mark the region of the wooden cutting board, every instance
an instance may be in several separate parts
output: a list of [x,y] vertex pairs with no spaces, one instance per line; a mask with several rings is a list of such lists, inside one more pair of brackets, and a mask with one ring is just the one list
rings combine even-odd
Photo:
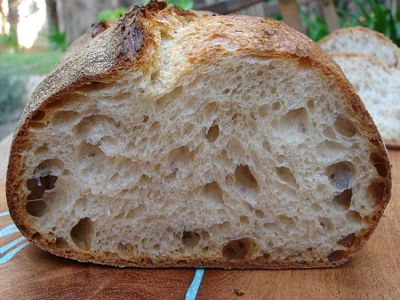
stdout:
[[[365,247],[345,266],[335,269],[266,271],[206,270],[196,299],[350,299],[400,299],[400,173],[400,152],[391,151],[390,155],[393,168],[393,181],[392,198],[377,230]],[[183,299],[194,277],[195,269],[172,269],[158,270],[132,269],[120,269],[89,264],[83,264],[53,256],[25,242],[18,231],[0,238],[0,279],[0,299],[149,299]],[[0,184],[0,233],[13,232],[12,222],[7,212],[4,190],[4,180]],[[15,243],[14,247],[7,249],[9,243]]]

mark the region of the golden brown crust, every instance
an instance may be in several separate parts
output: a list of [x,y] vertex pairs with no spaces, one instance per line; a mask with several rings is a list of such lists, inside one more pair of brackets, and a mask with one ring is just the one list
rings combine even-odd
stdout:
[[[11,150],[6,186],[7,199],[11,215],[17,226],[26,237],[41,248],[54,254],[78,260],[118,266],[155,267],[186,267],[263,268],[274,269],[295,268],[332,267],[343,264],[365,243],[376,227],[390,197],[391,177],[389,160],[381,138],[369,114],[338,66],[332,59],[307,37],[280,22],[258,18],[239,16],[209,16],[201,17],[189,12],[182,12],[174,8],[166,7],[165,3],[153,2],[145,8],[134,8],[124,16],[121,20],[86,43],[84,48],[78,48],[65,59],[44,81],[34,93],[15,134]],[[226,55],[268,57],[297,58],[299,62],[319,69],[341,89],[348,102],[348,110],[359,118],[359,130],[371,140],[371,147],[379,158],[379,168],[386,175],[380,179],[384,184],[384,193],[379,207],[370,218],[370,227],[359,235],[356,242],[352,248],[319,261],[304,262],[286,261],[271,261],[267,258],[234,261],[185,259],[181,261],[171,260],[157,261],[139,257],[128,260],[124,260],[111,253],[94,253],[69,249],[65,251],[58,249],[53,241],[37,233],[27,220],[24,205],[25,198],[19,192],[23,184],[22,177],[24,166],[24,158],[20,154],[29,147],[29,128],[34,122],[35,114],[49,106],[68,101],[68,96],[83,86],[104,81],[109,81],[133,68],[147,70],[152,64],[152,49],[157,45],[151,29],[157,26],[164,27],[169,23],[168,18],[173,19],[168,26],[180,26],[187,25],[187,34],[179,45],[189,67],[207,64]]]
[[322,39],[317,44],[322,45],[333,39],[339,35],[346,34],[350,34],[350,35],[356,32],[362,32],[376,37],[389,47],[393,48],[394,49],[398,52],[397,56],[397,60],[394,67],[399,68],[400,68],[400,51],[398,47],[389,39],[384,35],[379,32],[371,30],[371,29],[364,27],[358,26],[354,26],[356,27],[338,29]]

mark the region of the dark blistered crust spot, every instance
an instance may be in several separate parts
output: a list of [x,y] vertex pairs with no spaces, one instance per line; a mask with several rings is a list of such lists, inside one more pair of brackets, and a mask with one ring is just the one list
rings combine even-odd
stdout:
[[143,39],[144,35],[143,30],[137,21],[137,17],[139,13],[141,13],[140,9],[135,9],[126,15],[122,21],[122,25],[121,27],[123,39],[123,52],[128,60],[131,60],[142,46]]
[[97,23],[93,23],[91,26],[91,37],[93,38],[97,36],[103,32],[110,27],[111,27],[111,24],[109,22],[105,21],[101,21]]

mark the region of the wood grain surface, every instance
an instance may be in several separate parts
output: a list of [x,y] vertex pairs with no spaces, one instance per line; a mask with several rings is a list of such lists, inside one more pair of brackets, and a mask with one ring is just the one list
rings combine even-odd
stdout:
[[[391,151],[390,155],[393,168],[393,181],[392,198],[375,233],[365,247],[345,266],[335,269],[295,270],[267,271],[206,270],[198,295],[198,299],[361,299],[400,299],[400,202],[400,152]],[[50,255],[29,244],[19,252],[10,260],[0,265],[0,299],[172,299],[183,299],[194,275],[194,270],[188,269],[147,270],[143,269],[120,269],[79,263]],[[0,212],[7,211],[4,192],[4,182],[0,182]],[[0,247],[20,237],[19,232],[0,239]],[[8,216],[2,216],[0,220],[0,230],[13,222]]]

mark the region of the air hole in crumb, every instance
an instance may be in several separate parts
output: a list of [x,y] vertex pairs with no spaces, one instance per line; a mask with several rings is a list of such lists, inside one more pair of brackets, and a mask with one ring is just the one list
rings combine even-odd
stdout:
[[35,217],[40,217],[44,215],[46,211],[47,206],[45,202],[42,200],[38,200],[34,201],[28,201],[26,204],[26,209],[29,214]]
[[209,183],[204,186],[204,190],[205,196],[216,203],[218,203],[222,204],[223,202],[223,192],[220,187],[218,183],[215,181],[210,183]]
[[47,144],[43,144],[43,145],[39,147],[35,150],[35,154],[41,154],[45,153],[49,151]]
[[212,102],[205,105],[204,110],[204,114],[205,112],[206,117],[210,117],[211,116],[217,111],[218,105],[216,102]]
[[334,231],[335,228],[332,222],[328,218],[324,218],[323,217],[319,218],[320,225],[327,231],[330,232]]
[[284,115],[281,119],[281,125],[287,130],[292,130],[296,132],[302,133],[306,132],[307,128],[308,113],[305,108],[300,108],[289,111],[286,115]]
[[257,218],[264,218],[265,215],[264,215],[263,211],[262,211],[258,209],[256,211],[255,209],[255,214]]
[[369,185],[367,190],[371,200],[372,200],[372,204],[376,205],[380,203],[383,199],[383,198],[385,191],[385,184],[384,182],[379,180],[375,180]]
[[232,91],[228,88],[227,88],[223,90],[223,94],[226,95],[227,95]]
[[117,251],[120,255],[125,256],[131,256],[132,253],[134,249],[133,245],[130,243],[125,243],[119,242],[117,245]]
[[228,143],[227,148],[227,153],[230,158],[237,161],[241,161],[245,158],[246,152],[241,143],[238,139],[234,138],[231,138]]
[[274,102],[272,105],[272,109],[275,111],[277,111],[281,108],[281,104],[278,102]]
[[83,218],[79,220],[79,221],[71,230],[70,234],[73,241],[76,245],[78,247],[84,250],[89,250],[91,245],[91,241],[93,229],[93,223],[90,218]]
[[242,239],[230,241],[225,245],[224,246],[222,250],[223,257],[228,260],[238,260],[248,258],[255,252],[257,246],[256,245],[254,241],[250,238],[242,238]]
[[356,211],[353,211],[351,210],[346,213],[346,218],[354,223],[359,224],[362,222],[362,218],[360,214]]
[[149,116],[145,115],[144,114],[142,122],[145,123],[149,120]]
[[160,130],[160,123],[157,121],[153,123],[150,127],[148,131],[149,134],[153,135],[154,133],[158,133]]
[[143,215],[146,210],[146,206],[143,204],[141,204],[135,208],[130,210],[128,214],[126,215],[126,219],[134,219],[138,218],[138,217]]
[[63,170],[64,166],[63,162],[61,160],[57,159],[47,159],[42,162],[35,168],[34,172],[35,176],[39,177],[39,176],[52,174],[56,175],[57,174],[61,174]]
[[335,262],[340,260],[345,257],[346,252],[342,250],[336,250],[329,254],[327,258],[328,258],[329,262]]
[[258,112],[260,116],[264,118],[268,116],[268,106],[266,103],[265,105],[261,105],[258,109]]
[[351,233],[353,234],[350,234],[341,239],[337,242],[338,244],[347,248],[351,248],[354,244],[356,239],[356,237],[355,233]]
[[315,106],[315,104],[313,100],[309,100],[307,103],[307,106],[309,110],[313,110]]
[[142,186],[144,185],[148,185],[151,184],[151,178],[148,176],[144,174],[140,177],[140,179],[138,184]]
[[349,162],[338,162],[340,163],[333,164],[327,167],[326,170],[326,174],[328,177],[331,183],[336,189],[341,190],[349,189],[352,185],[352,179],[354,172],[354,166]]
[[104,152],[101,150],[99,146],[94,145],[87,143],[82,143],[79,150],[78,157],[79,160],[93,160],[104,156]]
[[78,112],[72,111],[59,111],[55,113],[52,119],[52,124],[58,127],[68,125],[66,124],[70,124],[76,121],[80,115]]
[[268,259],[272,256],[268,253],[263,253],[262,257],[265,259]]
[[299,188],[299,186],[293,174],[289,168],[285,167],[277,167],[276,170],[277,173],[281,180],[282,180],[288,184],[290,186],[297,189]]
[[169,93],[161,97],[156,101],[155,106],[156,111],[160,111],[164,109],[169,105],[176,100],[176,99],[182,92],[182,88],[183,87],[179,86]]
[[207,137],[208,142],[212,143],[213,142],[218,138],[219,134],[219,126],[216,124],[209,128],[206,134],[206,139]]
[[44,119],[45,115],[45,112],[41,110],[40,110],[36,112],[32,118],[32,121],[42,121],[40,120]]
[[327,128],[323,130],[323,134],[328,138],[332,139],[336,139],[336,135],[333,129],[329,127],[330,128]]
[[194,152],[191,152],[187,146],[181,146],[181,147],[171,150],[169,154],[170,165],[173,167],[179,167],[183,165],[185,165],[192,161],[194,157]]
[[271,152],[271,146],[269,142],[265,141],[262,142],[263,149],[269,151],[267,152]]
[[43,185],[46,190],[49,190],[54,189],[56,181],[57,181],[58,177],[53,175],[46,175],[48,176],[44,176],[40,177],[40,181],[42,185]]
[[38,232],[36,232],[32,235],[31,239],[35,241],[38,241],[42,239],[42,235]]
[[43,197],[45,190],[44,186],[42,184],[41,186],[40,180],[39,180],[35,178],[32,178],[27,180],[27,187],[30,191],[30,193],[27,198],[29,200],[41,199]]
[[240,222],[241,224],[245,224],[245,225],[249,224],[249,218],[246,216],[242,215],[241,217],[240,215]]
[[185,231],[183,232],[182,241],[183,245],[184,245],[187,247],[193,248],[194,247],[198,244],[201,238],[200,234],[190,231]]
[[235,179],[241,190],[245,191],[247,190],[255,192],[258,188],[258,184],[250,169],[247,165],[240,165],[236,167],[234,174]]
[[344,190],[342,193],[341,193],[335,196],[333,201],[336,206],[337,207],[341,209],[345,210],[349,209],[351,203],[352,195],[352,188]]
[[[292,218],[285,215],[279,215],[277,218],[277,222],[281,225],[282,225],[287,229],[293,228],[296,227],[296,223],[295,222]],[[265,228],[265,225],[264,226]]]
[[57,237],[55,241],[55,244],[56,248],[61,249],[65,249],[69,247],[68,243],[65,239],[61,237]]
[[151,74],[151,77],[150,77],[153,82],[155,80],[158,79],[160,73],[159,70],[156,71]]
[[343,136],[350,138],[354,136],[357,132],[357,130],[353,123],[348,119],[342,115],[339,115],[336,120],[334,124],[336,131]]
[[372,153],[370,157],[371,162],[372,162],[376,169],[379,175],[383,177],[386,177],[388,173],[388,168],[387,168],[385,159],[380,155],[376,153]]

